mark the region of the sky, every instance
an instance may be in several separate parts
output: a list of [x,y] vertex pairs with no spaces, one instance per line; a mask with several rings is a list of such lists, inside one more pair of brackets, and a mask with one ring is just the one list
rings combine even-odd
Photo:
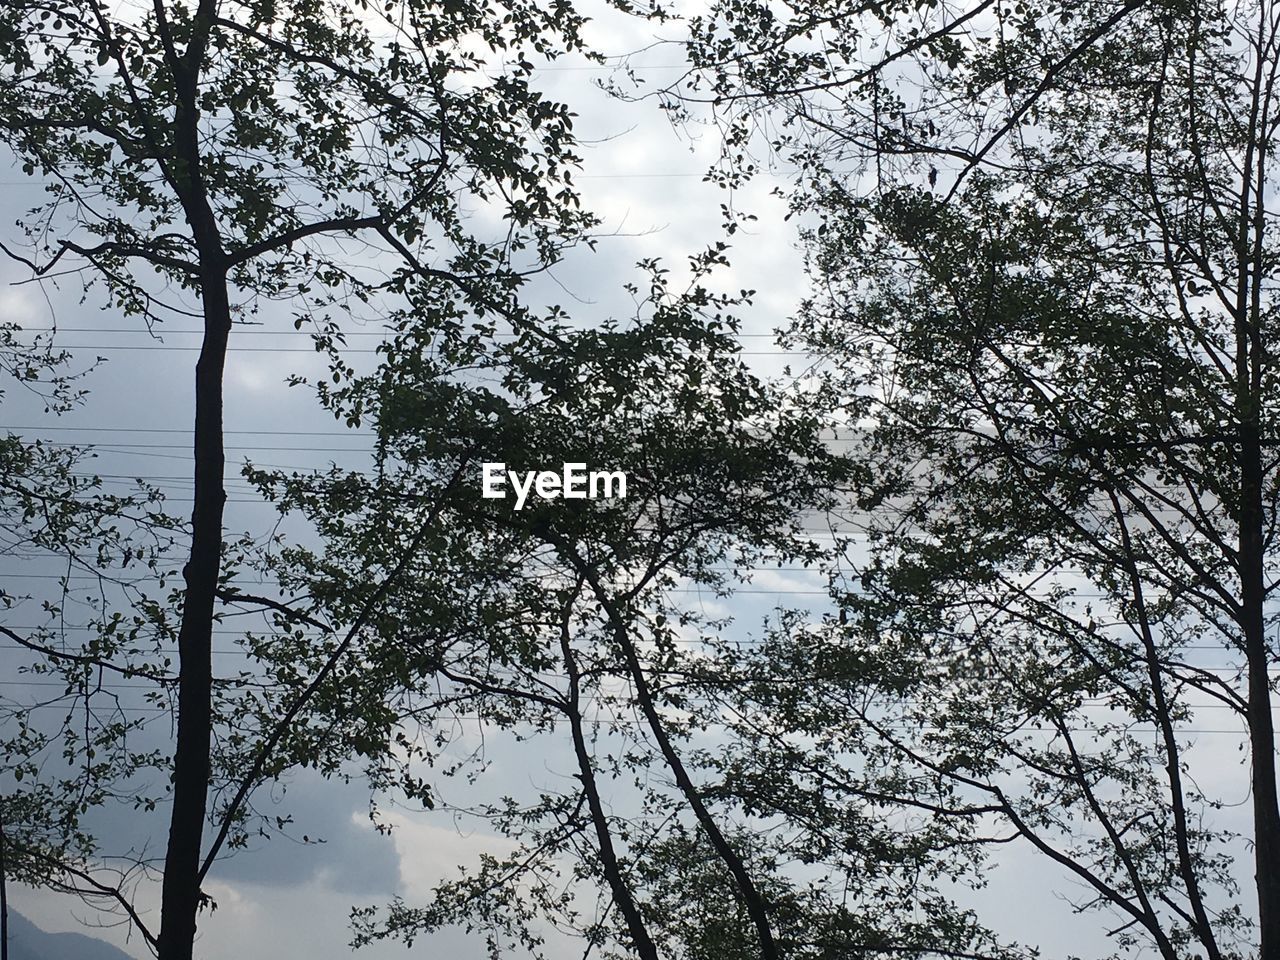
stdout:
[[[423,896],[433,883],[482,852],[502,852],[506,842],[447,816],[395,810],[391,836],[376,834],[367,815],[367,790],[306,775],[291,776],[287,791],[255,798],[261,808],[276,804],[295,819],[294,836],[324,837],[322,844],[277,837],[217,865],[206,888],[219,906],[202,920],[197,952],[205,960],[268,956],[284,960],[344,956],[350,907]],[[713,129],[675,131],[652,101],[621,103],[595,86],[608,72],[579,62],[539,72],[545,89],[574,107],[585,160],[579,182],[585,204],[604,220],[598,253],[574,252],[537,291],[588,323],[628,312],[622,285],[635,277],[634,261],[655,256],[678,262],[718,238],[723,190],[701,179],[719,150]],[[95,470],[114,477],[147,476],[169,489],[175,504],[190,492],[188,442],[196,333],[169,332],[152,338],[135,319],[113,314],[67,287],[2,285],[0,317],[37,329],[57,320],[61,343],[82,356],[106,358],[90,378],[91,402],[61,420],[59,438],[100,445]],[[362,462],[368,438],[340,434],[307,392],[285,386],[287,375],[324,371],[303,334],[236,332],[226,373],[226,418],[231,458],[300,468]],[[775,375],[794,360],[772,347],[771,332],[784,324],[805,292],[803,266],[783,202],[770,193],[781,178],[765,173],[734,199],[759,217],[733,240],[727,287],[750,286],[758,291],[755,306],[743,313],[751,362],[762,374]],[[1011,846],[1001,859],[982,898],[1001,915],[1003,934],[1044,944],[1048,956],[1089,955],[1100,947],[1097,921],[1078,918],[1060,896],[1071,887],[1023,847]],[[655,28],[612,16],[591,27],[590,42],[599,50],[619,56],[650,48],[633,62],[641,76],[666,81],[680,68],[676,49],[653,46]],[[734,601],[735,629],[751,631],[774,603],[797,602],[791,591],[815,589],[814,581],[789,572],[758,577],[759,593]],[[91,912],[66,898],[20,888],[10,892],[13,906],[46,930],[83,930]],[[397,943],[374,944],[359,953],[370,960],[426,955],[467,960],[484,956],[483,943],[461,931],[446,931],[407,950]],[[565,757],[494,746],[495,776],[515,784],[568,775]],[[1230,736],[1206,737],[1198,769],[1212,781],[1239,779],[1239,755]],[[233,483],[227,523],[230,531],[260,528],[272,515]],[[28,198],[21,173],[0,163],[0,222],[11,222]],[[10,395],[0,410],[0,428],[19,430],[43,420],[30,398]],[[156,845],[163,838],[163,816],[146,821],[112,822],[113,834]],[[94,932],[138,958],[148,955],[141,942],[115,927]],[[556,958],[581,957],[581,945],[565,943],[551,947]],[[0,574],[20,572],[22,561],[0,557]],[[23,276],[10,264],[0,262],[0,283]],[[140,890],[154,917],[155,889]]]
[[[392,836],[376,834],[368,818],[368,790],[305,776],[291,777],[287,792],[254,796],[258,808],[286,811],[294,820],[293,836],[324,837],[321,844],[278,838],[219,863],[205,887],[219,907],[202,921],[197,954],[206,960],[267,956],[293,960],[343,954],[350,906],[383,903],[398,893],[411,902],[482,850],[504,851],[508,843],[450,819],[396,811]],[[580,324],[630,313],[623,284],[638,277],[634,262],[659,256],[679,273],[686,258],[718,238],[723,190],[702,181],[719,147],[713,130],[675,130],[651,101],[620,103],[597,86],[613,71],[578,59],[538,72],[544,91],[572,105],[584,164],[578,181],[585,205],[603,219],[597,253],[573,252],[531,295],[562,303]],[[0,317],[36,330],[57,324],[60,344],[86,360],[106,358],[90,376],[91,401],[56,422],[53,440],[97,445],[93,470],[111,478],[144,477],[166,489],[175,510],[190,496],[191,379],[199,338],[194,320],[153,338],[137,320],[80,300],[74,285],[10,285],[24,276],[20,268],[0,262]],[[235,466],[240,461],[305,468],[362,463],[369,439],[340,432],[307,392],[285,386],[287,375],[324,372],[308,340],[282,323],[277,334],[237,331],[233,338],[225,389],[230,489],[227,530],[259,530],[274,514],[249,500]],[[739,233],[731,253],[734,267],[725,284],[758,288],[756,307],[743,313],[752,363],[763,373],[776,374],[789,359],[777,355],[771,338],[803,291],[801,258],[781,224],[782,202],[768,195],[775,181],[767,177],[734,199],[759,213],[760,223]],[[10,892],[13,906],[46,931],[83,930],[101,921],[80,903],[18,887]],[[421,942],[411,951],[396,943],[374,944],[359,953],[370,960],[417,955],[483,957],[480,939],[454,931]],[[614,16],[589,27],[591,46],[618,57],[651,45],[658,35],[638,22]],[[10,223],[27,204],[29,188],[19,169],[0,163],[0,218]],[[160,815],[149,819],[113,817],[109,834],[157,849],[166,825]],[[0,428],[48,425],[35,399],[12,393],[4,398]],[[664,47],[630,60],[641,76],[665,83],[678,70],[679,53]],[[518,751],[498,752],[499,777],[518,783],[541,775]],[[139,957],[147,956],[144,944],[119,926],[89,931]],[[23,561],[0,557],[0,574],[18,572]],[[159,892],[144,885],[138,898],[154,907]],[[762,613],[785,592],[753,601]],[[377,337],[354,338],[355,349],[370,350]],[[564,944],[563,957],[581,956],[580,945]],[[777,585],[784,591],[796,582],[779,573]]]

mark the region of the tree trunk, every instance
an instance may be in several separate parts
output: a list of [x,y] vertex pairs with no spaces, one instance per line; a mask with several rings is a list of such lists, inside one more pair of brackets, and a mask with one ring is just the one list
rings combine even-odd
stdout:
[[7,826],[4,817],[3,804],[0,802],[0,960],[8,960],[9,950],[7,895],[7,844],[5,831]]
[[1266,643],[1263,606],[1265,598],[1261,448],[1256,430],[1250,424],[1241,443],[1241,520],[1239,544],[1242,585],[1243,640],[1248,672],[1248,711],[1255,842],[1255,877],[1258,896],[1261,960],[1280,960],[1280,804],[1277,797],[1274,732],[1269,681],[1269,658]]
[[179,663],[178,719],[173,778],[174,788],[161,898],[161,927],[157,945],[159,960],[191,960],[201,898],[201,848],[207,812],[212,721],[212,636],[215,596],[221,559],[225,497],[222,381],[231,322],[226,259],[216,218],[203,179],[198,91],[203,62],[216,11],[216,0],[201,0],[193,16],[187,49],[178,57],[161,3],[157,5],[158,26],[167,48],[177,99],[173,128],[174,161],[168,173],[181,200],[198,256],[204,335],[195,375],[194,466],[194,497],[191,552],[183,572],[186,588],[178,641]]
[[[1280,806],[1277,801],[1274,728],[1271,707],[1269,661],[1265,632],[1265,543],[1267,524],[1263,496],[1264,364],[1270,359],[1263,343],[1264,242],[1268,226],[1266,204],[1268,161],[1271,150],[1267,130],[1274,89],[1264,70],[1264,57],[1259,54],[1252,79],[1253,91],[1240,197],[1237,284],[1236,346],[1237,414],[1239,419],[1240,495],[1238,552],[1241,581],[1241,622],[1248,677],[1247,705],[1255,840],[1255,880],[1259,908],[1260,960],[1280,960]],[[1259,11],[1258,40],[1274,35],[1266,4]]]
[[222,380],[231,322],[226,278],[219,269],[209,269],[201,280],[205,329],[201,353],[196,368],[195,428],[194,433],[195,485],[190,558],[184,569],[186,592],[178,643],[180,660],[177,739],[174,764],[174,792],[162,890],[161,927],[158,946],[159,960],[191,960],[201,895],[199,877],[210,771],[212,648],[213,613],[222,547],[224,449],[222,415]]
[[579,774],[596,834],[602,869],[613,893],[614,901],[625,919],[637,956],[642,960],[658,960],[657,950],[648,932],[641,912],[622,873],[613,845],[608,820],[599,793],[591,758],[583,728],[580,700],[580,674],[570,641],[568,619],[571,612],[567,609],[561,627],[561,650],[570,689],[568,715],[575,754],[579,768]]
[[609,620],[615,640],[623,654],[635,690],[637,701],[660,751],[673,775],[677,785],[713,848],[726,866],[733,878],[757,933],[762,960],[778,960],[780,952],[773,936],[767,900],[751,878],[744,862],[720,830],[694,784],[667,733],[655,706],[649,685],[625,624],[596,574],[572,552],[566,552],[591,588]]

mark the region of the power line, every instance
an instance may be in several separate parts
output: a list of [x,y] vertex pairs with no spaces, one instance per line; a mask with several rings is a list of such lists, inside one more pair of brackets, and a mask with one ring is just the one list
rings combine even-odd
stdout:
[[[27,579],[74,583],[97,584],[104,580],[115,581],[113,577],[105,574],[101,577],[84,574],[67,576],[57,573],[12,573],[0,572],[0,580],[13,579]],[[795,566],[745,566],[733,568],[723,567],[708,568],[708,572],[721,574],[788,573],[805,573],[815,576],[827,576],[828,572],[820,569]],[[793,586],[766,587],[730,587],[727,596],[742,594],[761,595],[796,595],[831,596],[830,591]],[[1062,595],[1063,600],[1094,600],[1119,599],[1110,594],[1072,591]],[[715,587],[707,586],[702,588],[693,587],[663,589],[663,593],[707,595],[715,593]],[[281,582],[277,579],[235,579],[231,585],[277,586]],[[1055,598],[1056,594],[1045,591],[1036,591],[1025,594],[1033,599],[1045,600]],[[1178,649],[1222,649],[1224,645],[1180,645]],[[122,585],[133,585],[144,580],[155,580],[154,574]],[[6,555],[0,551],[0,560]],[[58,559],[51,555],[48,559]]]
[[[16,432],[40,432],[51,431],[64,432],[68,431],[101,433],[106,432],[177,434],[191,435],[192,428],[117,427],[54,425],[47,426],[35,425],[13,425],[11,426],[0,426],[0,430]],[[223,429],[223,434],[274,436],[362,436],[377,437],[375,433],[362,433],[352,429],[327,431],[293,430],[255,430]]]
[[[328,452],[371,453],[376,451],[363,447],[321,447],[317,446],[291,447],[275,445],[255,446],[236,444],[224,445],[224,450],[241,450],[287,452]],[[192,444],[137,442],[139,443],[109,442],[94,445],[94,449],[103,450],[123,449],[127,450],[138,449],[163,449],[190,450]],[[75,444],[59,441],[45,441],[49,446],[64,447],[80,446]]]
[[[172,709],[165,704],[151,708],[113,705],[101,711],[110,714],[138,715],[158,718],[172,715]],[[1089,733],[1124,733],[1128,735],[1141,735],[1158,736],[1161,732],[1154,728],[1127,728],[1117,731],[1101,727],[1068,727],[1067,731],[1074,734]],[[616,716],[611,718],[580,718],[581,722],[595,725],[626,726],[648,730],[649,723],[644,720]],[[9,707],[0,707],[0,713],[21,711],[25,713],[50,709],[66,712],[78,707],[57,703],[41,703],[24,705],[15,704]],[[1227,735],[1248,736],[1248,729],[1183,728],[1175,732],[1184,735]],[[475,714],[441,713],[436,715],[435,720],[466,721],[497,724],[507,722]],[[885,725],[884,729],[905,733],[922,732],[941,732],[949,728],[930,726]],[[732,725],[723,719],[702,718],[695,726],[700,729],[715,728],[728,728]],[[525,722],[555,726],[567,722],[567,718],[547,714]],[[1016,733],[1060,734],[1056,727],[1022,727]],[[415,709],[414,716],[423,711]]]
[[[721,646],[742,649],[760,648],[766,645],[766,641],[758,639],[739,640],[719,638],[712,641],[675,637],[669,641],[680,646],[705,648]],[[1165,665],[1165,670],[1190,669],[1213,673],[1235,674],[1245,669],[1246,665],[1207,665],[1187,663]],[[270,630],[214,628],[211,633],[218,636],[240,637],[249,634],[261,636]],[[289,632],[291,637],[300,636],[304,639],[316,639],[332,636],[336,631],[321,631],[312,629]],[[257,657],[252,651],[241,649],[213,649],[215,655]],[[22,644],[11,642],[0,642],[0,649],[24,650],[35,655],[39,653]],[[94,629],[87,627],[65,627],[51,632],[58,633],[72,631],[82,632]],[[1221,651],[1221,647],[1204,646],[1181,648]],[[13,630],[39,630],[31,627],[10,626]],[[154,635],[142,634],[137,640],[155,639]],[[1280,665],[1272,668],[1273,673],[1280,672]],[[177,653],[176,648],[165,652]],[[66,653],[72,651],[54,651]]]
[[[27,327],[17,331],[34,334],[55,333],[89,333],[130,334],[157,337],[169,334],[203,336],[204,331],[200,329],[172,329],[161,326],[157,329],[109,327],[69,327],[59,326],[46,328]],[[259,327],[233,323],[232,336],[255,335],[296,337],[321,335],[314,331],[303,329],[274,331]],[[386,337],[395,335],[398,331],[388,330],[358,330],[334,333],[335,339],[354,337]],[[722,335],[732,339],[776,338],[773,333],[727,333]],[[521,334],[496,332],[485,335],[487,339],[505,340],[518,338]]]
[[[198,346],[192,346],[161,344],[139,344],[135,345],[115,344],[58,344],[59,349],[74,350],[113,351],[149,351],[198,352],[204,348]],[[322,358],[327,356],[326,352],[307,347],[246,347],[232,344],[227,347],[229,353],[302,353],[311,354]],[[813,356],[805,351],[744,351],[735,351],[738,356]],[[344,355],[351,354],[374,354],[383,352],[375,348],[347,347],[339,347],[337,351]]]

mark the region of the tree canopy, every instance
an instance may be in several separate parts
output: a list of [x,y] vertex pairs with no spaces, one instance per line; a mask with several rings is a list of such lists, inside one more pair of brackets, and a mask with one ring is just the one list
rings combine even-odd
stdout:
[[[25,174],[42,179],[47,200],[21,219],[2,250],[36,276],[100,289],[108,307],[156,325],[177,317],[197,318],[205,336],[195,372],[193,441],[195,491],[182,589],[161,639],[177,641],[177,727],[158,950],[162,957],[190,957],[203,878],[218,849],[201,850],[212,776],[253,767],[263,748],[241,730],[218,742],[244,748],[246,759],[213,759],[216,684],[211,657],[218,596],[239,595],[225,568],[223,378],[227,348],[235,323],[284,313],[316,334],[322,350],[361,312],[430,316],[440,332],[457,331],[466,317],[499,318],[511,327],[530,324],[513,297],[529,271],[540,269],[594,222],[579,207],[568,177],[575,162],[570,111],[530,85],[533,63],[582,49],[579,17],[568,5],[280,4],[158,3],[117,7],[70,1],[9,3],[0,15],[0,61],[4,69],[0,132]],[[493,210],[502,226],[485,234],[471,231],[463,200]]]
[[[617,280],[634,312],[544,303],[529,288],[574,247],[595,248],[600,222],[577,194],[582,153],[573,105],[540,92],[540,71],[567,54],[597,65],[587,11],[561,3],[177,2],[108,8],[93,0],[15,0],[0,15],[0,137],[44,197],[0,241],[11,263],[150,329],[196,321],[203,337],[191,397],[194,500],[189,523],[147,485],[108,495],[81,450],[11,434],[0,444],[0,531],[6,549],[59,557],[98,586],[82,607],[66,577],[50,592],[4,588],[1,628],[32,682],[56,686],[57,721],[5,716],[1,876],[100,898],[124,913],[163,960],[192,957],[206,880],[222,855],[274,830],[253,795],[302,768],[365,785],[377,829],[395,831],[403,814],[466,821],[504,850],[446,870],[428,895],[353,910],[355,944],[475,932],[493,956],[559,957],[561,934],[602,955],[657,960],[1088,956],[1280,960],[1280,826],[1273,719],[1277,501],[1272,220],[1280,19],[1271,2],[787,3],[716,0],[695,10],[601,6],[660,26],[685,64],[651,96],[684,131],[706,121],[718,137],[725,235],[681,262],[647,258]],[[245,324],[296,332],[323,358],[323,374],[283,371],[326,419],[372,441],[369,463],[303,471],[254,463],[244,478],[280,515],[273,533],[226,531],[225,361]],[[739,192],[763,175],[777,176],[807,267],[804,299],[779,324],[781,349],[801,358],[774,379],[750,368],[741,317],[758,299],[732,265],[750,219]],[[1014,857],[1030,860],[1046,893],[1065,897],[1090,943],[1037,942],[983,888]],[[482,466],[493,462],[520,472],[572,464],[626,473],[626,497],[600,500],[482,498]],[[43,390],[53,413],[84,403],[77,367],[19,325],[0,327],[4,388]],[[92,811],[117,802],[170,817],[163,864],[113,862]],[[821,598],[749,609],[751,582],[783,569]],[[116,704],[125,679],[177,722],[171,744]],[[232,632],[249,665],[231,676],[213,670],[224,623],[251,611],[268,626]],[[153,930],[137,893],[153,868],[162,883],[159,930]],[[369,360],[347,338],[372,326],[380,336]],[[614,78],[609,87],[639,111],[650,97]],[[749,242],[790,242],[781,224]],[[1240,742],[1238,770],[1217,744]]]
[[[849,546],[831,581],[838,616],[780,631],[774,653],[750,668],[765,677],[830,659],[832,674],[799,686],[753,693],[821,744],[814,758],[765,729],[732,768],[756,769],[760,743],[776,763],[813,769],[814,789],[891,796],[893,803],[932,810],[966,843],[1023,841],[1075,879],[1079,910],[1103,910],[1117,956],[1145,947],[1165,956],[1272,956],[1277,944],[1273,848],[1278,833],[1272,705],[1275,478],[1272,432],[1270,181],[1274,159],[1275,12],[1271,5],[1126,4],[1053,8],[980,4],[913,17],[905,6],[819,14],[728,3],[712,10],[694,44],[704,72],[676,98],[713,91],[733,129],[777,129],[772,145],[799,170],[792,205],[805,233],[814,291],[790,333],[824,358],[846,445],[868,468],[850,504],[866,541]],[[1233,789],[1201,773],[1215,758],[1204,736],[1235,716],[1248,733],[1251,823],[1222,814]],[[1250,894],[1240,891],[1244,855],[1256,863]],[[828,760],[847,751],[838,786]]]

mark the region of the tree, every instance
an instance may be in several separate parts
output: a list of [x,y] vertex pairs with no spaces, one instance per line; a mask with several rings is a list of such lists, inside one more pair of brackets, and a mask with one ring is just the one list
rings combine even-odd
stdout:
[[[525,329],[534,323],[513,297],[524,276],[547,262],[594,221],[578,209],[569,178],[574,159],[569,109],[542,97],[530,84],[533,62],[581,48],[579,15],[565,5],[462,6],[413,1],[371,8],[366,4],[163,2],[113,11],[95,0],[19,0],[0,12],[0,132],[27,174],[42,181],[50,198],[21,222],[22,239],[7,238],[2,250],[41,277],[99,287],[109,306],[152,324],[194,311],[205,335],[195,373],[193,442],[195,494],[177,623],[177,728],[158,950],[164,959],[190,957],[203,879],[217,848],[201,856],[212,768],[211,734],[215,724],[211,649],[218,597],[239,595],[224,566],[222,372],[236,318],[292,309],[297,327],[312,325],[324,347],[340,343],[344,318],[381,309],[390,318],[412,311],[453,332],[472,313]],[[461,195],[492,205],[506,220],[504,237],[473,237],[462,215]],[[257,742],[248,744],[244,764],[253,766]]]
[[[907,6],[785,20],[753,5],[725,4],[708,15],[694,44],[717,94],[737,104],[737,130],[780,109],[776,144],[802,171],[795,210],[805,224],[815,291],[792,329],[799,341],[837,359],[829,373],[850,446],[868,465],[852,506],[856,531],[832,585],[841,612],[820,624],[788,622],[764,658],[741,661],[743,706],[816,739],[817,752],[800,749],[762,724],[725,768],[760,802],[780,802],[760,772],[782,762],[804,771],[809,804],[833,790],[851,801],[925,811],[967,844],[1021,840],[1085,886],[1077,907],[1120,917],[1109,929],[1120,953],[1144,944],[1164,957],[1280,956],[1280,904],[1274,866],[1280,834],[1272,716],[1276,501],[1272,200],[1277,32],[1273,4],[1125,4],[1036,7],[981,4],[916,20]],[[1236,863],[1248,847],[1234,840],[1221,793],[1196,778],[1205,748],[1192,749],[1197,729],[1226,714],[1247,733],[1255,916],[1235,897]],[[808,683],[770,688],[763,678],[802,672]],[[890,30],[863,32],[880,15]]]
[[[163,763],[161,752],[138,748],[148,718],[131,715],[110,692],[115,682],[145,678],[158,696],[175,681],[147,634],[161,608],[152,595],[163,587],[180,523],[164,513],[160,492],[140,485],[133,493],[111,493],[91,469],[91,453],[83,448],[27,440],[8,432],[0,442],[0,537],[5,555],[20,561],[49,556],[65,566],[53,590],[34,590],[30,582],[9,582],[0,594],[0,607],[23,628],[0,625],[8,660],[23,663],[12,675],[27,674],[38,702],[6,691],[0,704],[6,731],[0,741],[11,786],[4,795],[0,839],[4,849],[0,888],[11,879],[59,890],[136,917],[126,893],[139,876],[138,864],[112,863],[110,884],[81,868],[95,846],[84,820],[89,808],[115,802],[142,810],[156,803],[139,776]],[[75,369],[68,354],[52,348],[47,337],[26,335],[14,324],[0,327],[0,366],[7,391],[27,390],[54,415],[68,412],[84,401],[83,369]],[[133,607],[133,616],[125,620],[112,606],[120,596]],[[84,623],[94,634],[88,643],[74,631]]]
[[[552,756],[572,758],[572,786],[460,806],[519,843],[511,857],[484,862],[477,873],[441,887],[433,904],[395,904],[381,922],[373,910],[359,914],[362,937],[415,936],[453,922],[485,927],[495,956],[508,944],[539,948],[538,919],[576,931],[594,945],[613,939],[632,955],[657,960],[663,923],[645,903],[640,860],[675,819],[688,820],[727,872],[721,879],[743,904],[753,951],[776,958],[770,912],[736,836],[731,839],[708,786],[696,785],[678,747],[709,721],[680,691],[692,652],[680,652],[700,618],[666,595],[682,581],[721,591],[738,573],[723,563],[815,555],[799,528],[799,509],[822,498],[844,468],[816,442],[818,425],[805,411],[778,407],[779,397],[750,375],[739,357],[727,300],[703,287],[705,274],[724,256],[718,247],[693,263],[694,286],[677,296],[656,262],[647,291],[634,288],[640,316],[633,325],[611,321],[586,331],[562,325],[487,353],[482,342],[464,341],[427,353],[423,329],[410,327],[388,348],[382,370],[327,396],[341,416],[370,417],[381,440],[379,466],[371,475],[336,473],[324,482],[263,472],[258,481],[326,530],[324,554],[294,551],[276,571],[283,581],[357,586],[317,596],[305,616],[340,621],[369,595],[350,571],[401,571],[378,619],[356,642],[317,700],[324,705],[300,752],[337,758],[349,752],[341,737],[355,737],[379,785],[433,808],[449,793],[422,771],[448,753],[440,706],[447,705],[498,732],[549,743]],[[484,501],[475,495],[482,460],[520,469],[574,462],[627,474],[626,498],[602,503],[559,500],[515,510],[511,501]],[[611,798],[604,785],[620,776],[637,779],[634,799]],[[350,717],[371,715],[369,697],[379,703],[378,725],[349,727]],[[645,786],[650,766],[672,777],[671,787]],[[603,890],[609,898],[588,921],[580,913]],[[465,489],[445,481],[462,473],[469,477]]]
[[[742,642],[723,617],[701,612],[680,595],[689,589],[729,599],[737,583],[775,562],[813,563],[823,554],[807,523],[849,475],[848,460],[823,448],[814,404],[757,381],[744,370],[726,313],[734,302],[711,297],[701,279],[722,252],[694,264],[695,286],[674,294],[657,264],[634,321],[584,331],[565,326],[487,353],[482,342],[461,341],[431,352],[413,327],[388,348],[382,369],[326,396],[341,416],[369,417],[382,441],[380,464],[372,473],[337,471],[323,481],[262,470],[255,478],[288,510],[304,511],[327,535],[324,552],[292,550],[272,567],[283,583],[326,585],[299,614],[322,622],[347,620],[395,573],[379,617],[346,646],[303,667],[313,677],[332,665],[308,722],[283,749],[332,767],[355,746],[377,787],[413,805],[474,818],[514,843],[511,851],[439,885],[432,900],[356,912],[357,943],[394,935],[409,941],[450,924],[484,931],[493,956],[540,951],[548,925],[626,957],[821,957],[880,945],[898,951],[941,942],[992,946],[989,956],[1007,955],[969,917],[934,892],[924,914],[926,846],[894,841],[895,825],[861,817],[865,857],[857,864],[828,863],[832,851],[734,789],[713,759],[727,749],[724,687],[739,680],[717,660]],[[565,461],[626,470],[629,495],[614,503],[483,501],[474,497],[481,461],[500,461],[516,470]],[[550,772],[530,787],[493,796],[476,787],[491,743],[535,743]],[[281,669],[297,669],[298,649],[281,649]],[[485,748],[464,749],[477,725]],[[470,491],[452,485],[461,473],[472,477]],[[858,875],[865,869],[880,877],[874,887]]]

